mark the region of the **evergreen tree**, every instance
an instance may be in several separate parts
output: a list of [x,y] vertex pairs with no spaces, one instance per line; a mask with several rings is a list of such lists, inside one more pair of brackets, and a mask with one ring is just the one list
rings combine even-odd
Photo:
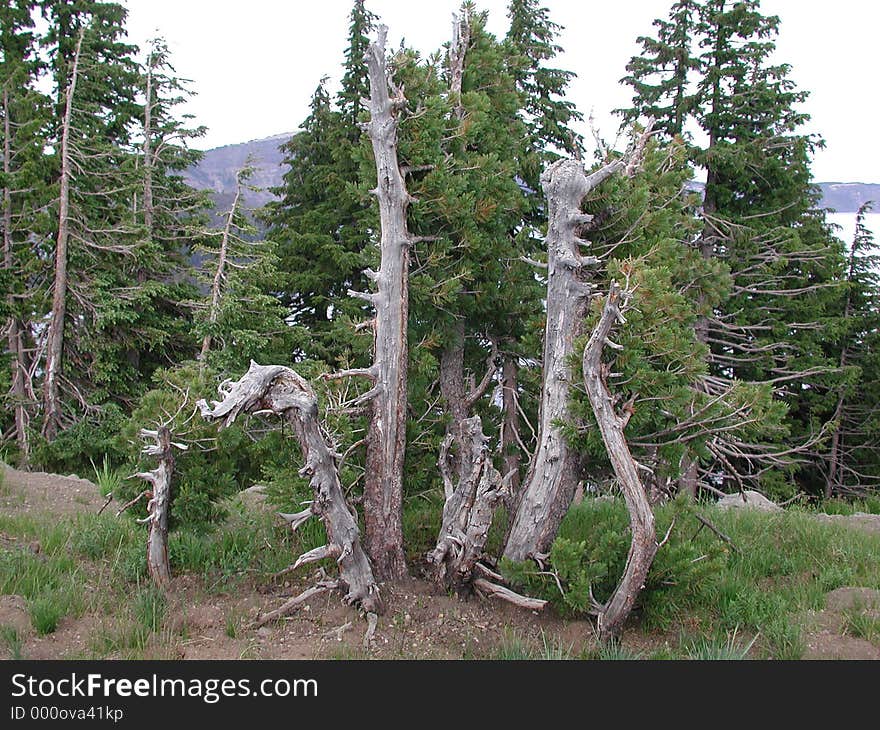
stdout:
[[9,366],[0,380],[7,412],[13,423],[2,422],[3,431],[9,424],[14,432],[19,464],[25,467],[29,456],[29,425],[37,400],[33,390],[31,367],[34,355],[33,324],[39,316],[39,273],[41,265],[35,251],[35,245],[45,221],[39,213],[46,201],[44,142],[49,109],[48,99],[37,87],[43,64],[39,58],[33,17],[36,4],[27,0],[19,0],[3,4],[0,10],[0,137],[2,141],[2,166],[0,170],[0,199],[3,261],[0,271],[0,299],[7,351],[5,362]]
[[[120,363],[116,358],[102,358],[102,345],[112,348],[124,319],[117,296],[121,257],[131,254],[135,236],[131,202],[137,186],[129,130],[139,113],[135,97],[138,77],[133,47],[123,42],[126,10],[116,3],[46,3],[44,10],[50,25],[45,39],[55,74],[57,115],[51,140],[56,153],[56,192],[57,217],[53,233],[54,251],[53,301],[47,332],[45,376],[43,386],[43,434],[51,442],[61,426],[75,418],[63,404],[62,391],[81,409],[88,409],[93,391],[104,397],[115,390],[114,374]],[[113,387],[101,393],[101,387],[112,383]]]
[[205,313],[198,317],[196,331],[201,340],[200,370],[203,374],[208,366],[225,376],[245,368],[251,359],[263,362],[283,362],[290,358],[289,328],[286,323],[286,311],[277,296],[279,280],[273,244],[258,238],[256,229],[243,203],[243,194],[248,188],[248,181],[254,169],[247,163],[236,175],[236,192],[228,210],[223,211],[223,229],[204,234],[204,240],[195,248],[201,259],[200,275],[208,294],[208,299],[197,306]]
[[838,386],[838,395],[833,414],[833,430],[826,456],[824,493],[826,498],[862,494],[869,489],[876,489],[880,481],[880,411],[880,370],[880,273],[880,259],[872,233],[865,224],[865,216],[871,209],[872,203],[860,207],[857,215],[855,233],[848,257],[842,323],[837,338],[838,363],[845,376]]
[[[835,310],[843,256],[817,207],[818,193],[811,183],[810,158],[819,141],[798,131],[807,118],[795,108],[807,96],[790,81],[788,65],[771,63],[779,19],[762,15],[756,1],[705,0],[675,3],[668,21],[658,22],[658,39],[642,39],[644,53],[628,65],[631,75],[624,79],[637,91],[627,117],[654,116],[667,136],[683,134],[688,141],[691,160],[706,172],[706,183],[700,215],[703,227],[694,242],[705,258],[720,261],[730,270],[730,297],[696,323],[699,339],[710,345],[710,373],[698,386],[715,396],[736,392],[737,383],[746,382],[773,392],[788,414],[779,420],[766,420],[764,437],[750,443],[722,433],[712,440],[714,471],[736,481],[746,477],[779,483],[793,463],[785,455],[814,454],[824,432],[820,414],[827,409],[834,367],[823,347],[821,330]],[[696,144],[688,135],[691,123],[708,139],[705,145]],[[688,480],[690,490],[696,473],[691,468]]]

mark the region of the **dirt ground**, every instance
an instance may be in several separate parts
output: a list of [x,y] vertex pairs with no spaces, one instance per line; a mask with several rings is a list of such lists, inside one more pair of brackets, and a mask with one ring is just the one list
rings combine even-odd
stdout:
[[[539,651],[548,646],[575,657],[596,647],[591,621],[565,620],[553,614],[524,611],[507,604],[475,598],[466,600],[446,595],[424,581],[415,579],[383,588],[387,611],[380,619],[372,647],[365,649],[362,643],[366,623],[356,610],[342,604],[338,593],[317,596],[294,616],[257,629],[248,626],[259,612],[270,610],[309,585],[309,576],[275,586],[257,582],[228,593],[210,592],[198,576],[183,575],[175,577],[168,595],[165,629],[152,638],[144,653],[147,658],[190,659],[307,659],[320,658],[445,659],[498,657],[498,647],[517,643]],[[6,467],[0,510],[7,513],[49,514],[59,519],[84,511],[96,512],[105,502],[94,484],[79,477],[17,471]],[[848,633],[845,617],[855,606],[880,615],[880,592],[859,588],[842,588],[829,594],[827,608],[806,618],[806,658],[880,659],[879,647]],[[32,628],[25,600],[21,596],[0,596],[0,624],[14,626],[22,638],[21,654],[28,659],[82,658],[91,655],[96,628],[111,626],[115,617],[88,613],[78,618],[64,617],[55,632],[39,637]],[[678,646],[678,635],[647,634],[635,629],[625,635],[624,644],[630,652],[644,655]],[[880,516],[858,515],[844,522],[857,529],[880,531]],[[0,550],[27,549],[38,552],[39,544],[25,545],[12,536],[0,534]]]

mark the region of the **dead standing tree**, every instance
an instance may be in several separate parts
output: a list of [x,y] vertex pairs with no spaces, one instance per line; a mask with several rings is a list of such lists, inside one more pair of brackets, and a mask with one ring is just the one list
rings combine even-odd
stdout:
[[606,346],[616,350],[621,347],[610,340],[614,324],[625,324],[624,314],[631,301],[632,291],[612,281],[600,319],[584,349],[582,367],[585,388],[607,452],[630,514],[631,542],[623,576],[606,604],[593,606],[597,615],[600,638],[606,639],[617,635],[630,612],[644,584],[658,547],[653,512],[638,473],[638,467],[630,451],[624,432],[631,415],[630,409],[619,415],[614,408],[615,401],[607,384],[610,368],[601,359]]
[[575,352],[574,342],[583,332],[585,315],[593,288],[588,281],[589,272],[600,262],[596,257],[581,255],[580,246],[586,243],[578,234],[593,218],[580,210],[583,199],[596,187],[616,173],[634,174],[640,163],[650,131],[650,125],[625,155],[588,174],[580,161],[565,159],[550,165],[541,176],[541,184],[548,202],[549,223],[546,241],[548,249],[546,315],[543,357],[543,379],[539,418],[538,447],[528,470],[505,545],[504,556],[517,562],[531,557],[540,558],[547,553],[572,499],[579,479],[580,457],[566,442],[561,425],[569,420],[570,391],[573,380],[568,363]]
[[156,430],[141,429],[140,434],[142,438],[155,440],[155,444],[147,444],[141,452],[146,455],[158,457],[158,465],[156,469],[146,472],[136,473],[135,477],[145,480],[151,484],[151,489],[146,490],[125,505],[117,512],[117,516],[144,497],[148,498],[147,517],[137,521],[148,525],[147,553],[147,565],[150,576],[159,588],[166,588],[171,579],[171,573],[168,552],[168,527],[171,490],[171,480],[174,469],[173,447],[183,450],[188,449],[185,445],[172,442],[170,430],[165,426],[161,426]]
[[328,377],[365,376],[373,385],[356,403],[369,403],[369,420],[366,438],[366,471],[364,492],[365,543],[379,579],[397,580],[407,575],[403,543],[402,520],[403,471],[406,439],[408,345],[407,338],[408,310],[408,275],[411,239],[407,226],[407,209],[412,199],[407,191],[397,154],[398,115],[406,103],[402,89],[396,86],[386,68],[385,47],[387,26],[379,26],[377,40],[371,44],[365,56],[370,86],[370,98],[363,102],[370,112],[370,121],[363,125],[371,140],[377,172],[377,185],[373,192],[378,200],[381,230],[379,271],[366,270],[366,275],[377,285],[374,293],[348,292],[368,302],[375,308],[373,364],[368,368],[343,371]]
[[258,619],[261,625],[290,613],[304,604],[312,596],[334,589],[345,590],[345,601],[364,610],[369,620],[368,639],[375,627],[377,614],[382,612],[382,602],[369,560],[362,547],[355,513],[346,501],[339,479],[335,453],[328,444],[318,420],[317,396],[307,382],[291,369],[283,366],[262,366],[252,361],[248,372],[238,381],[219,391],[224,400],[214,403],[211,409],[203,399],[197,405],[203,417],[209,420],[219,420],[227,427],[242,413],[271,412],[280,416],[290,423],[301,448],[305,464],[299,474],[309,477],[314,499],[308,508],[297,514],[285,516],[294,530],[314,515],[325,525],[328,544],[302,554],[291,566],[290,570],[327,558],[335,558],[339,571],[338,579],[322,580],[315,586]]

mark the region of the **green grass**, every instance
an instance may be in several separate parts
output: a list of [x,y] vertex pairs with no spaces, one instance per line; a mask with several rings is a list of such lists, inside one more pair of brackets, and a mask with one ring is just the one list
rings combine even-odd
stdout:
[[165,596],[161,591],[151,584],[138,591],[133,600],[132,605],[135,621],[149,631],[154,633],[161,630],[167,606],[167,602]]
[[880,496],[869,495],[864,497],[851,500],[846,500],[839,498],[832,498],[818,502],[815,508],[817,512],[835,515],[851,515],[857,512],[872,514],[880,514]]
[[[810,511],[796,509],[770,514],[749,510],[720,510],[703,504],[695,509],[731,538],[735,548],[719,540],[709,529],[700,529],[700,523],[682,505],[672,504],[657,509],[658,534],[676,517],[674,536],[658,555],[629,627],[640,625],[645,632],[679,630],[686,625],[694,642],[683,653],[729,654],[737,648],[725,645],[726,637],[739,632],[758,636],[750,656],[791,660],[803,656],[802,613],[823,609],[826,593],[842,586],[880,587],[880,537],[840,525],[818,522]],[[609,587],[616,583],[624,565],[629,542],[625,507],[620,500],[587,500],[569,512],[559,532],[566,550],[557,552],[559,562],[553,565],[562,577],[569,605],[559,606],[571,615],[574,601],[587,594],[586,574],[598,599],[604,600]],[[534,575],[533,569],[525,591],[560,604],[562,599],[553,579]]]
[[5,648],[8,655],[7,659],[16,660],[20,660],[24,658],[23,653],[21,636],[15,627],[7,625],[0,625],[0,644]]
[[39,597],[30,602],[28,606],[32,624],[39,635],[44,635],[55,632],[60,621],[67,613],[68,605],[59,594],[48,594]]
[[123,481],[123,477],[120,471],[112,469],[110,462],[109,456],[105,454],[100,468],[95,464],[93,460],[90,460],[94,473],[95,479],[95,483],[98,487],[102,496],[106,497],[111,493],[116,494]]
[[880,643],[880,617],[863,606],[856,605],[844,612],[844,632],[854,637],[864,639],[872,643]]
[[757,640],[757,636],[747,643],[737,639],[737,629],[723,637],[700,637],[683,642],[681,653],[683,657],[694,660],[718,660],[722,661],[733,660],[744,660]]

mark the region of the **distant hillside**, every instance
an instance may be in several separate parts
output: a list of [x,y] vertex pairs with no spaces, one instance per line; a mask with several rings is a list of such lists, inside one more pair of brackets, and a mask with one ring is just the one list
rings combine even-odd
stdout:
[[202,160],[196,165],[185,171],[184,176],[189,184],[198,189],[211,190],[218,210],[228,209],[234,197],[236,174],[246,163],[250,155],[254,173],[248,182],[259,191],[247,191],[244,196],[245,205],[250,208],[257,208],[263,206],[274,197],[267,190],[281,184],[284,170],[282,165],[283,155],[279,147],[291,138],[292,134],[288,133],[248,142],[223,146],[206,151]]
[[[245,204],[251,208],[260,207],[273,198],[267,189],[280,186],[284,174],[283,157],[279,147],[292,137],[292,132],[238,144],[234,144],[208,150],[199,164],[186,171],[185,178],[194,187],[213,191],[218,210],[223,210],[229,206],[234,195],[235,175],[251,154],[255,172],[250,182],[260,191],[245,193]],[[852,182],[848,183],[826,182],[819,184],[823,194],[822,206],[843,213],[856,212],[861,204],[869,200],[877,201],[877,212],[880,212],[880,184]]]
[[856,212],[863,203],[873,200],[876,204],[874,212],[880,213],[880,184],[862,183],[847,183],[829,182],[819,184],[823,194],[823,206],[834,210],[840,213]]

